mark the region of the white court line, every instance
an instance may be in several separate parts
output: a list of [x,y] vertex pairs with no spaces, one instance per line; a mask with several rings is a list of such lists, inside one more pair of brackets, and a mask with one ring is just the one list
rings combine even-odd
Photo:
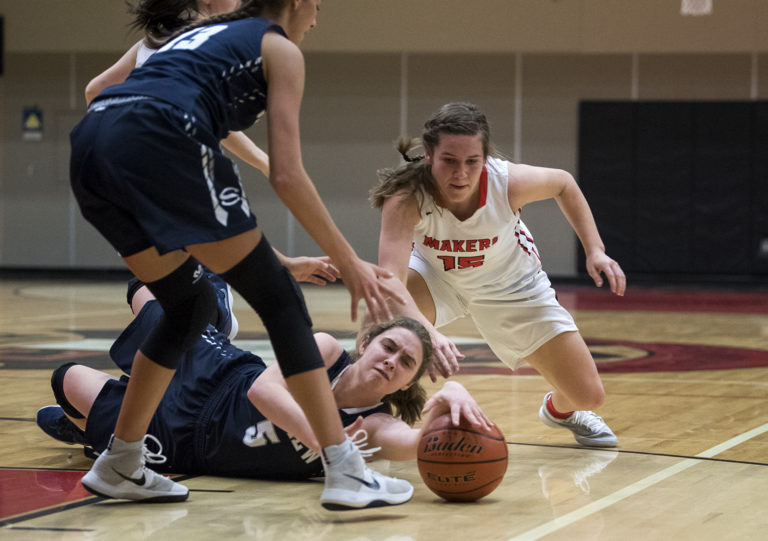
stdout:
[[38,344],[31,344],[19,347],[32,349],[69,350],[92,351],[99,351],[108,352],[115,340],[113,339],[98,339],[88,338],[90,339],[72,340],[61,342],[54,342]]
[[[591,503],[581,508],[566,514],[517,536],[510,538],[509,541],[531,541],[539,539],[592,514],[615,504],[702,462],[693,458],[687,458],[678,463]],[[764,424],[702,452],[694,456],[702,458],[710,458],[724,451],[762,434],[768,432],[768,424]]]

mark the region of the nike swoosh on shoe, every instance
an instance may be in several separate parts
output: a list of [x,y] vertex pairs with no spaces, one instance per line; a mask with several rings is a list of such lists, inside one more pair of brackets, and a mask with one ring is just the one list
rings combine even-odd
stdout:
[[144,486],[146,482],[146,478],[143,472],[140,478],[133,478],[125,475],[112,468],[113,472],[115,473],[123,479],[132,483],[140,487]]
[[379,490],[381,487],[379,483],[375,478],[371,481],[365,481],[367,480],[348,474],[344,475],[354,480],[359,482],[365,486],[372,490]]

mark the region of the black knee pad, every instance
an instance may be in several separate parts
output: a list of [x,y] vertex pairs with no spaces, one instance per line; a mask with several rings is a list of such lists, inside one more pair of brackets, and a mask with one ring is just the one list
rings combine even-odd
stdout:
[[128,283],[126,295],[127,304],[132,307],[132,300],[135,294],[139,289],[145,285],[142,281],[135,277],[132,277]]
[[66,373],[72,366],[77,365],[73,361],[62,365],[56,369],[54,371],[51,377],[51,385],[56,402],[60,405],[64,412],[72,418],[81,419],[85,416],[79,412],[67,399],[63,388],[64,377]]
[[300,289],[288,270],[280,263],[266,238],[262,237],[261,242],[240,262],[227,272],[220,274],[249,304],[258,314],[267,330],[282,374],[286,377],[325,366],[312,333],[312,324]]
[[164,310],[163,318],[141,345],[140,349],[144,355],[156,363],[167,368],[175,369],[181,356],[199,337],[206,327],[216,316],[217,299],[215,291],[207,279],[202,265],[190,257],[186,262],[166,277],[146,284]]

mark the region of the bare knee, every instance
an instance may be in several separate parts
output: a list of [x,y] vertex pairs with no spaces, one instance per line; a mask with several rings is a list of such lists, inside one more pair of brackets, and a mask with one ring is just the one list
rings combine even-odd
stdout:
[[114,378],[109,374],[81,365],[73,365],[67,370],[63,377],[63,383],[62,390],[67,401],[78,411],[85,417],[89,416],[91,407],[107,381]]
[[598,408],[604,403],[605,391],[593,359],[579,332],[565,332],[547,342],[525,360],[542,374],[557,391],[553,398],[554,405],[559,411],[580,410],[593,410]]
[[605,397],[605,392],[602,384],[598,379],[598,381],[581,389],[580,392],[573,396],[569,396],[568,398],[572,405],[573,409],[578,410],[596,410],[604,403]]

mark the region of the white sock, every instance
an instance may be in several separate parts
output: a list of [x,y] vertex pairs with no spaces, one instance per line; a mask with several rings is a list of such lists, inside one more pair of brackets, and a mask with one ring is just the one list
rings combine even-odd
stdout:
[[115,459],[114,465],[117,469],[124,472],[133,472],[140,468],[142,464],[142,451],[144,442],[143,439],[135,442],[126,442],[113,435],[108,448],[108,454]]
[[118,453],[136,451],[142,449],[144,443],[143,439],[133,442],[127,442],[120,439],[113,435],[108,448],[113,453]]
[[323,458],[326,466],[333,466],[344,460],[349,454],[354,452],[356,448],[349,438],[345,438],[343,442],[337,445],[333,445],[323,448]]

